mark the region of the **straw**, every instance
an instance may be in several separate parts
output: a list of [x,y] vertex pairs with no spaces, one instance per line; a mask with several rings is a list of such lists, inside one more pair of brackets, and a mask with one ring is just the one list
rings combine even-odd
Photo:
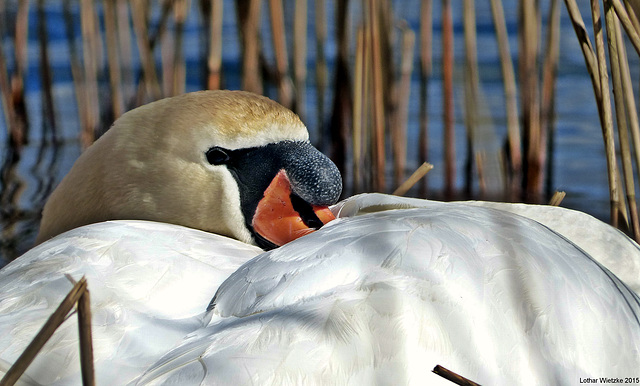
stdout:
[[238,14],[238,22],[240,26],[242,46],[243,49],[242,54],[242,89],[259,94],[263,93],[262,80],[259,65],[260,50],[259,41],[260,12],[261,4],[261,0],[251,0],[243,1],[237,0],[236,7]]
[[209,33],[209,50],[207,64],[208,70],[207,85],[207,89],[213,90],[217,90],[221,88],[222,43],[223,9],[223,0],[211,0],[210,11],[208,16],[209,20],[208,24],[210,29]]
[[307,46],[307,0],[297,0],[295,4],[294,33],[293,48],[294,46],[294,64],[295,94],[296,98],[295,109],[303,121],[305,120],[305,97],[307,92],[306,88]]
[[99,53],[100,41],[96,15],[93,1],[89,0],[81,0],[80,2],[83,51],[83,68],[82,97],[85,98],[86,118],[86,125],[82,131],[81,138],[83,148],[86,148],[92,144],[95,139],[95,132],[98,126],[100,118],[100,104],[98,96],[98,85],[97,81],[98,64],[100,61]]
[[[428,82],[431,75],[432,67],[431,53],[432,29],[432,0],[424,0],[421,2],[420,35],[420,123],[418,145],[418,156],[419,162],[426,162],[429,156],[428,144]],[[420,186],[420,196],[425,197],[427,193],[427,180],[425,178]]]
[[516,90],[515,73],[512,62],[502,2],[499,0],[491,0],[491,6],[502,71],[506,113],[507,121],[507,135],[510,172],[507,179],[511,183],[508,183],[509,192],[512,199],[520,196],[520,192],[522,173],[522,162],[520,129]]
[[[133,1],[131,5],[132,18],[140,60],[142,65],[143,80],[139,85],[143,86],[148,98],[154,100],[161,99],[162,93],[158,79],[155,63],[153,56],[151,43],[148,30],[146,2],[140,1]],[[143,97],[139,90],[137,99],[138,105],[143,101]]]
[[376,17],[378,8],[378,0],[369,0],[369,18],[370,38],[372,53],[372,73],[373,81],[372,85],[373,107],[373,116],[374,138],[373,143],[374,149],[373,153],[374,169],[374,189],[377,191],[384,191],[386,186],[385,169],[386,160],[385,155],[385,120],[383,75],[380,36],[380,27]]
[[293,104],[293,92],[291,82],[288,73],[288,56],[286,46],[286,37],[284,23],[284,13],[282,0],[269,0],[273,45],[275,54],[277,75],[276,80],[278,84],[278,99],[281,104],[287,108],[291,108]]
[[425,162],[404,182],[392,193],[394,195],[403,196],[421,179],[434,167],[433,165]]
[[478,384],[458,374],[439,365],[436,365],[432,371],[433,372],[438,375],[458,385],[465,386],[479,386]]
[[443,110],[444,140],[445,186],[445,199],[452,199],[455,187],[456,169],[455,142],[454,112],[453,89],[453,68],[454,64],[453,51],[453,24],[452,17],[451,0],[443,0],[442,5],[442,65],[443,83],[442,96],[444,105]]
[[[555,131],[554,126],[555,102],[555,89],[559,52],[560,20],[560,4],[558,0],[552,0],[550,5],[547,26],[547,34],[545,54],[543,66],[543,74],[541,98],[540,121],[541,132],[540,149],[538,156],[540,165],[546,165],[546,180],[547,192],[550,193],[553,169],[553,158]],[[538,182],[542,185],[542,180]]]
[[364,109],[363,102],[365,98],[365,84],[366,82],[364,65],[367,59],[367,47],[364,28],[359,28],[357,32],[355,65],[354,76],[353,99],[353,122],[352,145],[353,159],[352,163],[353,169],[353,189],[357,194],[360,190],[362,175],[362,152],[363,146],[362,142],[363,132],[363,119]]
[[619,194],[617,176],[617,165],[615,148],[613,130],[613,124],[610,97],[609,92],[609,83],[607,73],[602,24],[598,0],[591,0],[591,7],[593,26],[595,33],[596,51],[597,55],[599,80],[600,85],[599,88],[602,92],[598,101],[602,113],[601,117],[605,149],[607,159],[608,179],[610,192],[611,210],[611,223],[614,227],[618,227],[620,209],[621,205],[619,199]]
[[622,61],[619,54],[623,42],[618,21],[614,13],[608,10],[606,14],[606,24],[611,67],[618,133],[622,163],[623,176],[627,195],[627,201],[631,223],[631,230],[635,240],[640,240],[640,226],[638,223],[638,216],[635,199],[635,193],[633,175],[633,167],[631,159],[629,144],[629,137],[625,107],[625,100],[624,88],[630,89],[630,85],[623,86],[623,76],[621,67],[627,66],[626,61]]
[[471,196],[472,188],[474,156],[475,138],[478,121],[478,109],[476,103],[479,96],[479,75],[477,59],[476,37],[475,8],[473,0],[463,0],[464,38],[465,55],[464,66],[464,98],[467,150],[465,173],[465,189],[467,196]]
[[121,71],[118,46],[118,38],[116,30],[117,26],[117,18],[115,8],[115,4],[113,0],[104,0],[103,3],[105,31],[105,35],[109,72],[110,88],[112,100],[112,109],[115,120],[124,113],[124,109],[123,94],[121,84]]
[[0,381],[0,386],[9,386],[15,384],[34,359],[37,354],[59,326],[64,322],[67,316],[80,297],[85,293],[87,286],[86,279],[83,277],[76,283],[70,291],[31,342],[22,353]]
[[327,68],[324,49],[327,35],[327,31],[325,11],[325,4],[324,0],[315,0],[315,24],[316,46],[316,64],[315,68],[316,82],[317,113],[318,117],[317,124],[318,142],[321,148],[325,148],[323,130],[325,115],[325,103],[324,98],[327,85]]
[[394,168],[394,181],[396,185],[400,184],[404,177],[407,155],[406,156],[407,142],[407,130],[411,81],[411,77],[413,68],[413,57],[415,42],[415,35],[412,30],[405,28],[403,31],[403,39],[400,75],[400,79],[396,88],[397,94],[397,105],[395,111],[395,122],[393,130],[394,134],[393,140]]
[[548,205],[553,206],[559,206],[564,198],[565,198],[566,194],[564,191],[556,191],[551,198],[548,204]]

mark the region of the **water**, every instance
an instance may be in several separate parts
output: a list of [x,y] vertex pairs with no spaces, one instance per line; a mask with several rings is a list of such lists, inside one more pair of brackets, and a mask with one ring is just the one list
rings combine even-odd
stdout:
[[[30,121],[30,141],[17,160],[7,145],[5,121],[0,121],[0,157],[3,161],[0,201],[1,207],[0,266],[29,248],[36,234],[40,210],[48,194],[67,172],[82,150],[78,138],[79,128],[75,95],[69,63],[70,50],[66,36],[61,2],[46,2],[50,58],[54,81],[53,87],[57,136],[60,142],[55,147],[43,121],[36,8],[31,6],[29,31],[28,66],[25,82],[27,108]],[[576,38],[564,8],[561,23],[560,58],[557,87],[555,151],[553,162],[552,190],[564,190],[567,194],[562,206],[583,210],[605,221],[608,217],[608,195],[605,158],[600,128],[592,88]],[[501,72],[490,9],[488,2],[477,2],[478,54],[482,95],[481,114],[490,124],[484,126],[484,137],[492,139],[485,144],[487,149],[495,151],[501,145],[505,135],[505,114]],[[429,86],[430,138],[430,162],[437,166],[427,177],[434,196],[443,189],[442,128],[441,113],[440,52],[439,2],[434,2],[434,74]],[[223,33],[223,67],[225,88],[240,89],[239,61],[240,55],[233,2],[225,1]],[[187,92],[201,89],[203,75],[200,58],[202,44],[200,18],[196,3],[192,5],[185,33],[184,53],[187,65]],[[309,18],[307,98],[306,113],[303,118],[310,130],[312,141],[317,141],[319,134],[314,72],[316,53],[312,34],[314,18]],[[465,146],[463,111],[462,66],[458,65],[455,74],[458,188],[462,189]],[[412,80],[408,144],[417,144],[419,107],[418,58],[416,53]],[[397,18],[405,19],[414,31],[418,31],[419,1],[399,1],[393,3]],[[516,21],[516,0],[504,0],[512,56],[517,60]],[[458,64],[464,59],[460,5],[454,2],[455,57]],[[329,22],[327,45],[325,49],[331,80],[336,56],[335,26]],[[267,60],[273,64],[267,6],[265,2],[263,12],[263,38]],[[10,72],[14,70],[12,42],[5,31],[2,44]],[[408,148],[409,172],[417,166],[415,145]],[[101,100],[107,104],[108,81],[105,75],[101,84]],[[351,25],[359,24],[359,12],[352,9]],[[292,11],[287,6],[287,29],[292,29]],[[327,19],[333,19],[333,1],[327,3]],[[269,86],[264,92],[273,98],[277,97],[275,87]],[[332,93],[329,89],[325,96],[325,106],[331,106]],[[541,1],[544,19],[548,8],[548,1]],[[582,9],[586,24],[590,23],[585,4]],[[16,4],[8,4],[9,15],[14,10]],[[637,63],[633,63],[633,75],[637,78]],[[313,2],[309,2],[309,13],[313,14]],[[158,12],[154,12],[151,19],[158,21]],[[79,13],[76,7],[74,11],[79,26]]]

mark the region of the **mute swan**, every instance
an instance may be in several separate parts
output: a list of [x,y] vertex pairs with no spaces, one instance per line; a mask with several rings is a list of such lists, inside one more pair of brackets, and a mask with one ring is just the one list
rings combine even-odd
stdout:
[[[340,186],[335,166],[306,144],[284,157],[292,143],[306,143],[306,129],[292,113],[267,99],[240,92],[201,92],[156,102],[123,115],[109,132],[82,156],[46,205],[39,245],[0,271],[0,374],[12,364],[71,286],[62,274],[87,275],[91,295],[97,384],[451,384],[429,372],[437,363],[482,384],[575,384],[592,377],[640,377],[640,299],[607,266],[638,289],[638,245],[589,216],[576,223],[582,215],[556,208],[476,203],[443,203],[373,194],[355,196],[331,208],[337,220],[324,209],[338,197]],[[21,379],[24,384],[80,384],[76,321],[71,317],[55,334]],[[244,150],[255,147],[268,150],[276,160]],[[271,215],[272,205],[283,205],[284,215]],[[267,248],[296,239],[264,254],[254,244]]]

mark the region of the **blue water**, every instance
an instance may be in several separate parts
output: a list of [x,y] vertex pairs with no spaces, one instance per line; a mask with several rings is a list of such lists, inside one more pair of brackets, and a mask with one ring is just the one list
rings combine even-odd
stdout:
[[[66,35],[61,2],[46,2],[46,8],[49,42],[50,64],[53,72],[56,127],[61,144],[57,149],[42,138],[48,138],[43,130],[39,43],[35,5],[31,5],[28,56],[28,70],[25,81],[26,99],[30,122],[30,144],[25,147],[15,168],[15,179],[20,187],[12,202],[2,201],[2,233],[0,241],[0,259],[10,259],[30,246],[37,230],[38,214],[47,191],[61,179],[81,152],[78,138],[79,128],[75,95],[69,62],[70,50]],[[564,190],[567,194],[562,206],[583,210],[604,220],[608,218],[608,193],[605,161],[600,127],[591,84],[577,40],[563,5],[558,78],[556,90],[555,152],[553,162],[552,190]],[[482,127],[485,148],[488,152],[497,151],[505,138],[505,114],[501,72],[489,4],[476,1],[479,65],[482,97],[480,103],[482,119],[486,122]],[[432,194],[436,195],[443,189],[442,128],[442,115],[440,71],[440,2],[434,1],[434,72],[429,85],[430,143],[430,162],[436,166],[427,176]],[[458,189],[464,188],[465,134],[463,114],[463,28],[461,20],[461,4],[454,1],[455,58],[457,65],[455,71],[457,179]],[[223,70],[225,88],[240,89],[240,53],[233,1],[225,1],[223,32]],[[200,90],[203,78],[200,56],[203,43],[201,21],[196,1],[192,4],[185,33],[184,53],[187,65],[187,91]],[[304,120],[310,131],[312,141],[317,142],[319,134],[315,80],[314,2],[309,2],[308,70],[306,104]],[[416,51],[412,82],[409,124],[408,173],[416,168],[419,107],[418,56]],[[329,68],[329,89],[324,97],[328,120],[332,98],[331,88],[336,54],[335,25],[330,22],[325,53]],[[395,19],[404,19],[414,31],[418,32],[420,1],[394,1]],[[504,0],[512,56],[517,65],[517,47],[516,0]],[[273,63],[267,2],[262,10],[262,29],[267,61]],[[2,44],[10,72],[14,70],[12,42],[5,30]],[[359,2],[352,2],[350,24],[357,27],[360,19]],[[102,75],[100,95],[104,104],[108,99],[108,79]],[[0,119],[0,143],[7,144],[5,121]],[[286,11],[287,29],[292,30],[292,1]],[[77,43],[80,48],[79,9],[75,7]],[[327,18],[333,20],[334,3],[327,0]],[[268,84],[264,94],[274,98],[278,97],[275,88]],[[581,6],[585,22],[589,25],[587,2]],[[22,220],[16,223],[10,220],[10,214],[20,213]],[[543,19],[547,18],[548,1],[542,1]],[[5,144],[0,149],[2,160],[9,154]],[[632,69],[636,80],[638,72],[636,60]],[[10,186],[4,183],[0,188],[6,193]],[[151,20],[158,21],[157,8]],[[134,56],[134,66],[138,67],[138,58]],[[10,13],[15,5],[7,5]],[[293,52],[289,41],[288,52]],[[630,48],[629,56],[635,55]]]

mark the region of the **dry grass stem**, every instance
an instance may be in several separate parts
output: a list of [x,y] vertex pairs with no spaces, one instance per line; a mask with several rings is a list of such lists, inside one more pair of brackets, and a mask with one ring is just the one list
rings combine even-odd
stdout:
[[277,75],[278,91],[278,99],[281,104],[288,108],[292,108],[293,104],[293,92],[291,80],[288,74],[288,58],[286,46],[286,35],[284,23],[284,13],[282,0],[269,0],[273,43],[275,55]]
[[112,100],[112,109],[115,120],[124,113],[124,105],[121,78],[121,67],[119,57],[117,27],[117,16],[115,7],[116,5],[113,0],[103,0],[103,7],[105,31],[105,35],[109,72],[110,88]]
[[[429,156],[428,125],[428,83],[431,76],[432,66],[432,0],[424,0],[421,2],[420,33],[420,100],[418,150],[418,162],[426,162]],[[427,179],[424,179],[420,187],[420,195],[424,197],[427,193]]]
[[295,93],[296,99],[295,110],[304,122],[306,110],[306,80],[307,72],[306,73],[307,61],[307,0],[297,0],[295,4],[294,33],[294,65]]
[[425,162],[404,182],[392,193],[394,195],[403,196],[421,179],[434,167],[432,164]]
[[620,210],[619,194],[617,176],[617,165],[613,129],[613,125],[610,96],[608,92],[609,88],[608,71],[607,73],[602,23],[598,0],[591,0],[591,6],[593,26],[595,33],[595,41],[598,66],[599,81],[600,85],[599,89],[602,90],[601,97],[597,102],[600,106],[603,135],[607,160],[608,178],[610,192],[611,210],[611,222],[614,227],[618,227],[618,221]]
[[385,123],[384,92],[380,29],[377,17],[378,4],[378,0],[369,0],[369,26],[372,64],[371,65],[373,106],[373,123],[374,131],[373,142],[374,150],[373,154],[374,166],[374,190],[379,191],[384,191],[386,186],[385,177],[385,166],[386,162],[385,151]]
[[79,335],[80,347],[81,369],[83,386],[95,386],[95,375],[93,355],[91,319],[91,312],[90,295],[89,291],[85,286],[85,289],[78,300],[78,317]]
[[[136,1],[131,4],[131,10],[134,29],[136,36],[136,41],[140,58],[143,74],[143,80],[140,85],[144,85],[144,90],[146,90],[147,96],[153,100],[160,99],[162,95],[157,73],[150,40],[148,39],[149,35],[147,17],[147,10],[143,1]],[[139,93],[136,101],[139,105],[144,100]]]
[[408,28],[403,31],[402,61],[401,59],[400,78],[397,88],[397,105],[395,111],[395,123],[393,128],[394,134],[393,146],[395,177],[395,184],[398,185],[403,180],[407,157],[406,153],[407,145],[407,130],[411,81],[411,76],[413,68],[413,63],[415,40],[415,34]]
[[261,73],[259,68],[260,46],[260,33],[259,35],[261,2],[260,0],[249,0],[243,1],[237,0],[236,7],[238,14],[238,22],[241,30],[242,52],[242,89],[256,93],[261,94],[263,90]]
[[507,137],[509,153],[509,164],[510,168],[508,189],[512,197],[515,198],[520,196],[522,165],[521,144],[520,127],[517,103],[517,93],[515,77],[515,72],[513,66],[506,27],[504,12],[501,0],[491,0],[491,6],[502,71],[506,113],[507,121]]
[[210,32],[209,41],[209,51],[207,64],[209,73],[208,75],[207,88],[211,90],[216,90],[221,88],[222,41],[223,11],[223,0],[212,0],[209,17]]
[[451,199],[454,195],[456,175],[456,163],[454,113],[453,76],[454,58],[453,43],[453,25],[451,4],[451,0],[442,0],[442,73],[443,78],[442,87],[443,102],[444,148],[445,178],[445,198]]
[[328,76],[324,48],[327,35],[327,31],[325,11],[325,4],[324,0],[315,0],[315,25],[316,47],[316,61],[315,65],[316,87],[317,110],[318,118],[317,124],[318,130],[318,142],[324,146],[322,133],[324,128],[325,106],[324,99]]
[[188,0],[174,0],[175,36],[175,49],[173,55],[172,90],[172,95],[179,95],[185,93],[186,71],[186,65],[184,55],[184,28],[190,1]]
[[627,116],[624,88],[630,89],[630,85],[624,86],[623,71],[622,67],[629,67],[626,61],[621,60],[620,53],[623,44],[618,20],[613,12],[608,11],[606,14],[606,26],[607,30],[609,51],[613,81],[613,88],[618,131],[618,136],[620,147],[622,169],[629,211],[631,231],[636,240],[640,240],[640,228],[638,222],[638,217],[635,199],[635,192],[633,176],[633,168],[630,151],[629,136],[627,122]]
[[15,384],[33,360],[37,354],[59,326],[64,322],[67,316],[82,295],[86,291],[87,285],[86,279],[83,277],[75,284],[56,310],[50,317],[28,346],[0,381],[0,386],[9,386]]
[[86,125],[82,133],[81,139],[84,149],[92,144],[95,139],[95,132],[98,126],[100,118],[100,102],[98,96],[98,63],[101,62],[100,53],[101,40],[99,34],[99,27],[93,1],[89,0],[80,0],[81,16],[81,22],[83,49],[83,74],[82,93],[86,102],[85,106],[86,110]]
[[359,192],[361,185],[360,181],[362,173],[361,167],[362,161],[363,113],[364,115],[363,106],[365,83],[366,81],[364,67],[366,59],[366,45],[364,28],[359,28],[357,33],[356,52],[354,75],[353,100],[353,131],[352,135],[353,159],[352,163],[353,169],[353,186],[354,192]]
[[464,98],[467,151],[465,171],[465,191],[467,195],[471,195],[473,180],[473,167],[474,161],[476,133],[479,119],[477,102],[480,94],[479,89],[479,74],[477,58],[476,18],[474,0],[463,0],[464,36],[465,57],[464,64]]
[[614,8],[619,20],[620,21],[637,53],[640,55],[640,37],[629,16],[629,15],[620,0],[604,0],[605,4],[610,3]]
[[479,386],[478,384],[458,374],[439,365],[436,365],[432,371],[436,374],[454,383],[461,386]]
[[566,194],[564,191],[556,191],[553,195],[548,204],[548,205],[553,206],[559,206],[564,198],[565,198]]
[[[553,157],[548,157],[548,154],[553,154],[555,133],[554,127],[555,103],[555,89],[559,55],[560,19],[560,5],[559,0],[552,0],[550,5],[547,29],[547,37],[545,47],[541,98],[540,121],[540,147],[538,155],[538,161],[540,165],[546,165],[547,188],[551,186],[550,180],[553,167]],[[541,173],[540,179],[544,173]],[[543,180],[538,182],[542,184]]]

